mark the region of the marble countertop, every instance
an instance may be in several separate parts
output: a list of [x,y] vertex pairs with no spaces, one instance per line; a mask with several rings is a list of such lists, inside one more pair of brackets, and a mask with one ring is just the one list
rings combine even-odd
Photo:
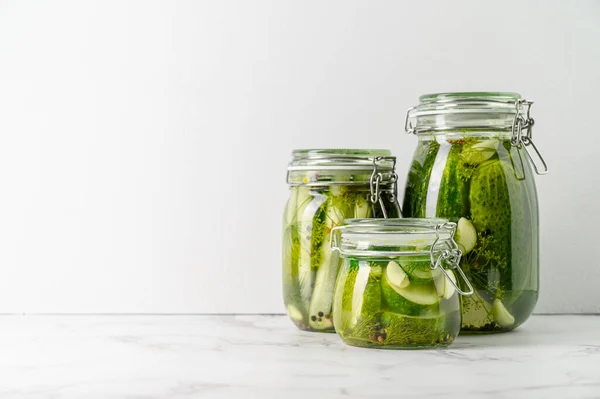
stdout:
[[272,398],[390,398],[394,397],[423,398],[600,398],[600,316],[535,316],[517,331],[500,335],[460,336],[447,350],[387,351],[346,347],[335,334],[317,334],[298,331],[285,316],[0,316],[0,398]]

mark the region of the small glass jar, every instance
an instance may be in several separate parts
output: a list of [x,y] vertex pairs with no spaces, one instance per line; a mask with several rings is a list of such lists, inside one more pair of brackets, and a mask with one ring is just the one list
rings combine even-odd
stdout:
[[396,195],[395,159],[388,150],[314,149],[293,151],[293,158],[288,168],[287,181],[290,187],[290,196],[285,208],[283,226],[283,295],[288,315],[297,327],[303,330],[326,332],[334,332],[331,313],[334,287],[339,267],[337,253],[332,252],[329,244],[331,229],[341,225],[348,218],[401,217]]
[[479,92],[475,93],[446,93],[421,96],[419,105],[408,110],[405,128],[407,132],[416,135],[418,142],[406,183],[403,208],[405,217],[429,218],[434,217],[446,218],[458,224],[456,240],[463,254],[460,266],[474,286],[475,292],[462,300],[462,331],[481,333],[509,331],[521,325],[532,313],[538,298],[539,276],[538,202],[532,166],[539,175],[547,172],[546,164],[532,141],[531,130],[534,122],[530,115],[530,103],[514,93]]
[[332,234],[332,248],[341,254],[341,266],[336,285],[334,300],[334,324],[337,332],[345,343],[353,346],[390,349],[412,349],[436,347],[449,345],[459,333],[461,320],[459,294],[469,295],[473,290],[463,291],[457,283],[457,275],[462,278],[466,287],[471,286],[458,266],[461,254],[453,237],[457,225],[442,219],[407,219],[347,220],[345,226],[335,228]]

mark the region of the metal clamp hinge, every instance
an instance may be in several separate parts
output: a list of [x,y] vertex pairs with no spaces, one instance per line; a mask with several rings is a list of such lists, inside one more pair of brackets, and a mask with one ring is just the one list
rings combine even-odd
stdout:
[[416,134],[416,131],[415,126],[412,125],[412,121],[410,119],[410,115],[411,111],[415,109],[415,107],[410,107],[412,108],[407,109],[406,113],[404,129],[407,134]]
[[[525,100],[519,100],[515,102],[516,112],[512,125],[512,134],[510,142],[513,147],[523,147],[531,164],[538,175],[544,175],[549,171],[546,163],[540,152],[535,145],[532,139],[532,128],[535,122],[533,118],[530,115],[530,108],[533,102]],[[520,113],[521,105],[527,105],[527,113],[525,116]],[[534,159],[528,147],[532,148],[537,159]]]
[[[430,266],[432,270],[439,268],[446,278],[453,286],[459,294],[466,296],[473,294],[474,290],[471,284],[462,270],[459,265],[462,255],[463,254],[454,240],[454,235],[457,227],[456,223],[447,222],[436,225],[436,238],[430,249],[430,258],[431,264]],[[441,229],[450,230],[450,248],[445,248],[441,250],[437,257],[435,254],[437,251],[436,246],[440,239],[439,233]],[[450,269],[455,269],[468,287],[468,291],[463,291],[455,281],[450,276],[444,266],[444,264],[448,265]]]
[[373,214],[375,214],[375,205],[379,204],[384,218],[388,218],[388,214],[381,195],[380,183],[383,181],[383,174],[377,169],[381,160],[388,160],[393,159],[393,166],[390,180],[391,188],[391,193],[389,196],[389,201],[393,203],[397,207],[399,212],[401,212],[397,197],[397,183],[398,177],[395,171],[396,160],[394,158],[380,156],[373,159],[373,170],[370,179],[370,191],[369,200],[372,206]]

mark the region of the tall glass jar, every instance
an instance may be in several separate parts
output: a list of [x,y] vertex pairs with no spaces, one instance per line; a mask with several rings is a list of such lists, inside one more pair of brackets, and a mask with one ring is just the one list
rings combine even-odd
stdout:
[[546,173],[547,168],[531,138],[533,120],[530,116],[531,102],[522,99],[518,93],[446,93],[421,96],[419,105],[408,110],[405,127],[407,132],[417,135],[418,143],[408,175],[404,196],[403,211],[406,217],[442,217],[458,223],[456,240],[463,253],[461,267],[474,287],[474,294],[462,299],[462,331],[477,332],[499,332],[512,330],[527,320],[536,305],[539,285],[538,202],[532,167],[540,174]]
[[288,315],[298,328],[311,331],[334,332],[331,312],[334,287],[339,265],[337,253],[332,253],[329,243],[330,233],[334,227],[342,225],[346,218],[400,217],[400,210],[396,197],[395,157],[391,157],[389,150],[313,149],[292,151],[293,158],[288,168],[287,181],[290,187],[290,195],[284,212],[283,229],[283,295]]
[[412,349],[445,346],[451,343],[459,332],[461,318],[458,294],[469,295],[473,290],[462,291],[457,284],[458,279],[470,286],[465,276],[458,267],[461,253],[453,237],[457,225],[442,219],[348,219],[346,225],[335,228],[332,237],[332,248],[339,251],[342,261],[336,285],[334,301],[334,322],[336,330],[345,343],[354,346],[389,349]]

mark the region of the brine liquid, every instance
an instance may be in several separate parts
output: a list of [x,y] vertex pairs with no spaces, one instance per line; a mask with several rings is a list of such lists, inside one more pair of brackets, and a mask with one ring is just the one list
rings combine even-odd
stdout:
[[[380,260],[344,259],[337,281],[334,304],[334,319],[336,330],[345,343],[355,346],[388,349],[413,349],[446,346],[454,340],[460,328],[460,316],[458,295],[452,287],[447,287],[446,277],[438,270],[431,272],[429,257],[423,257],[420,261],[416,262],[401,258]],[[402,269],[405,277],[400,281],[389,272],[390,267]]]
[[[333,228],[342,224],[346,218],[362,218],[381,217],[381,209],[370,204],[368,186],[348,186],[339,185],[321,188],[305,186],[291,187],[290,196],[284,213],[283,234],[283,295],[288,315],[297,327],[304,330],[324,332],[334,332],[332,313],[333,294],[339,265],[338,254],[330,249],[330,233]],[[399,217],[399,210],[392,202],[384,201],[389,217]]]
[[510,146],[509,137],[461,135],[452,135],[420,138],[408,176],[404,197],[403,212],[405,217],[441,217],[457,222],[464,217],[476,230],[476,245],[463,255],[460,265],[475,289],[474,295],[462,298],[462,332],[498,332],[511,330],[519,326],[530,316],[537,301],[538,293],[538,204],[532,170],[522,149]]

